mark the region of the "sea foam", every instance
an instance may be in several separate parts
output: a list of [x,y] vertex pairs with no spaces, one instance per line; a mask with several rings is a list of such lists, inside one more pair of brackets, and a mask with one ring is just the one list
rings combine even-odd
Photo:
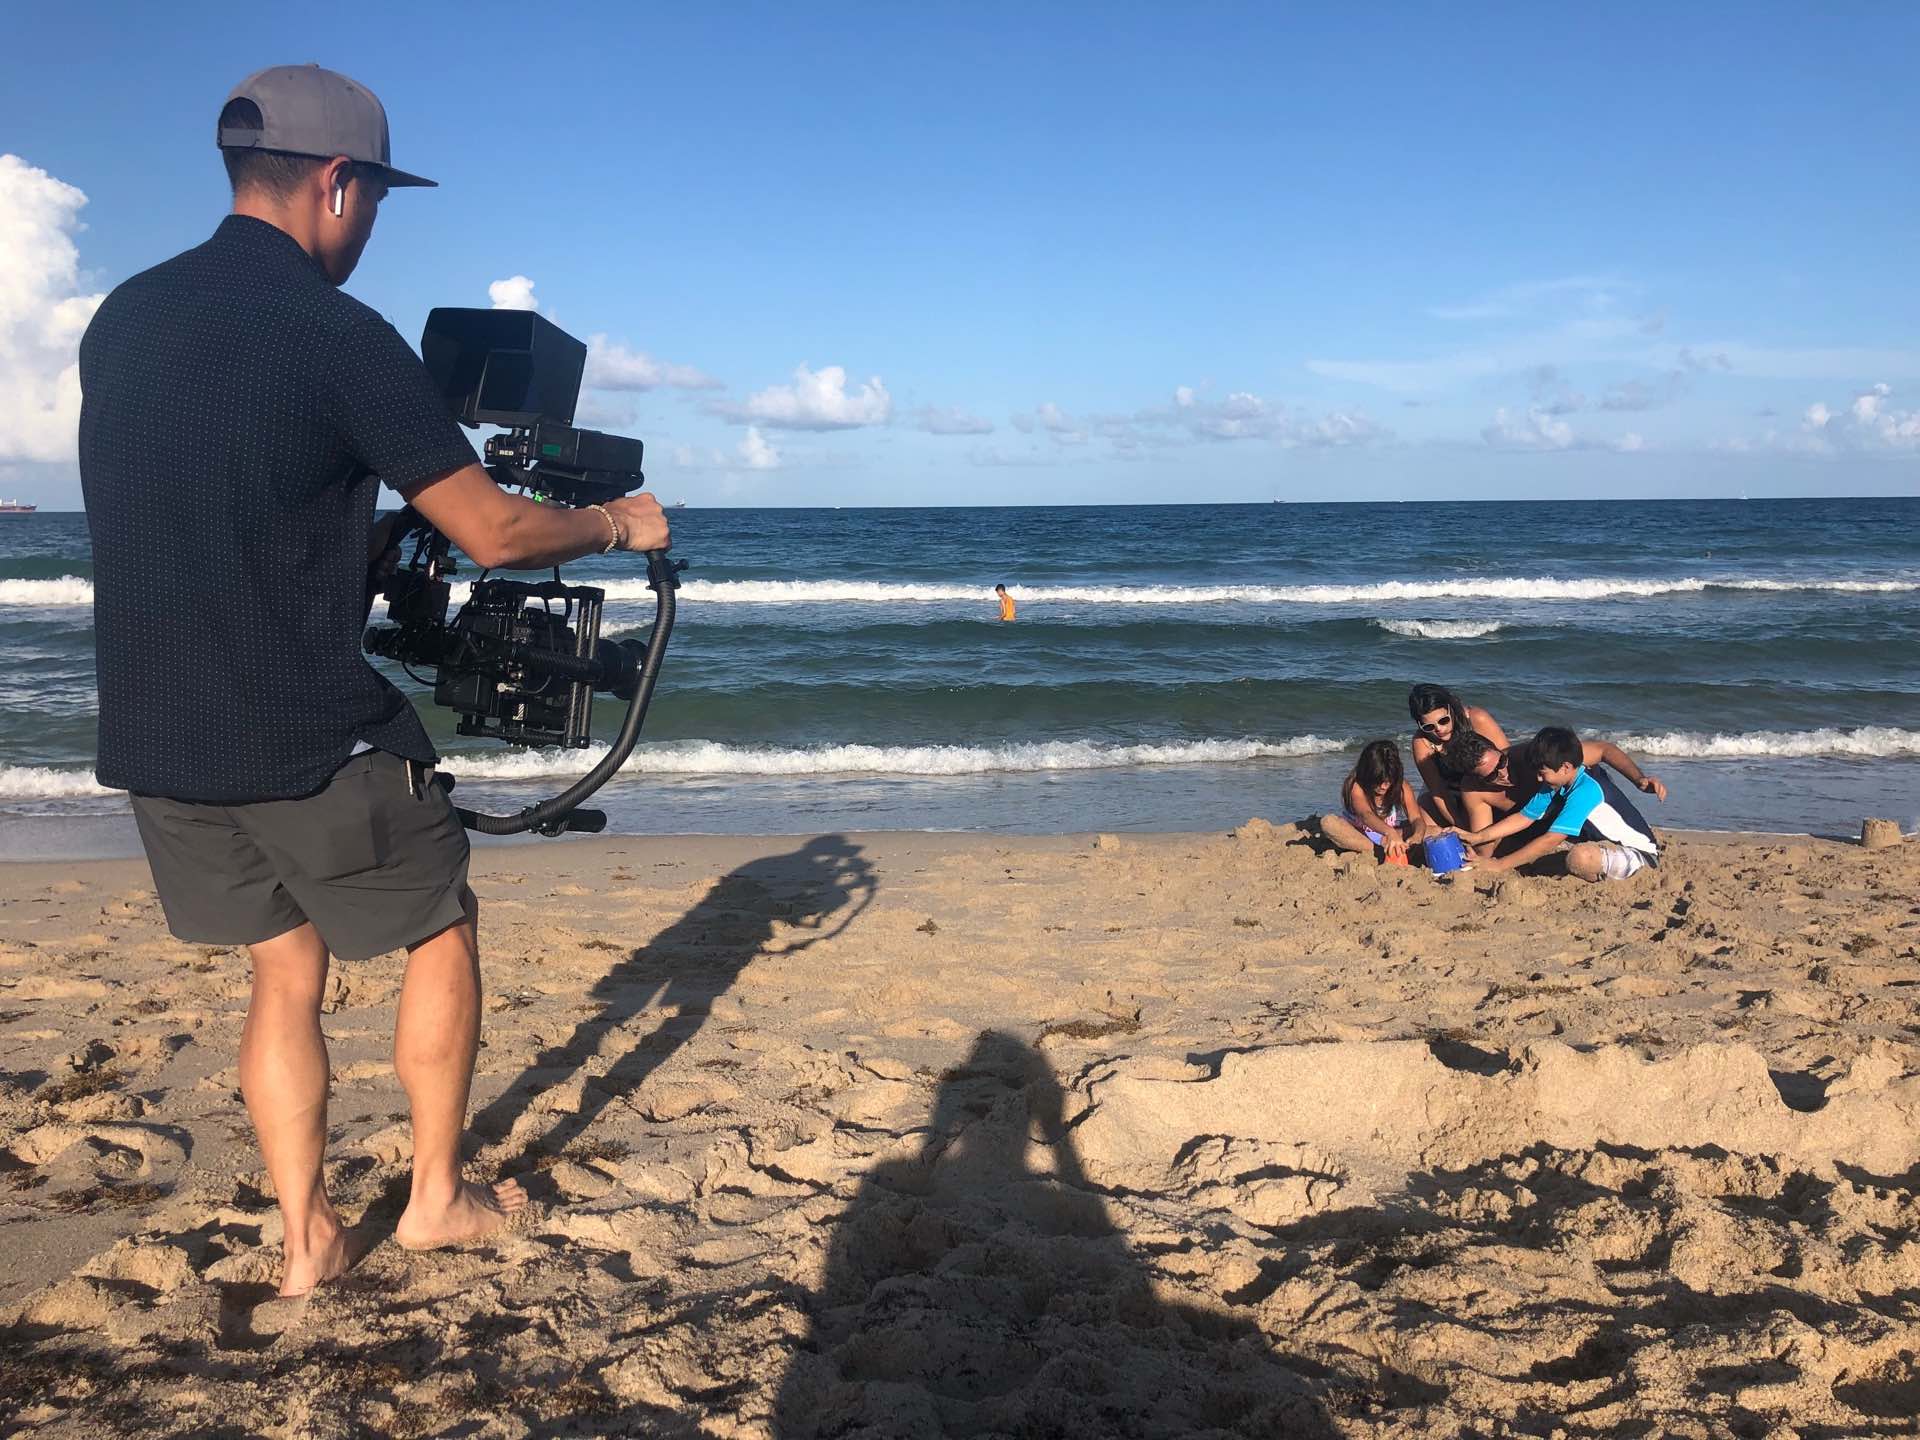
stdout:
[[[641,746],[622,768],[622,774],[751,777],[858,775],[959,776],[994,773],[1033,773],[1196,764],[1232,764],[1255,760],[1338,754],[1359,741],[1307,735],[1276,740],[1252,738],[1123,745],[1089,740],[1068,740],[991,746],[887,746],[844,744],[789,748],[736,746],[705,740],[658,742]],[[1613,738],[1630,753],[1659,758],[1730,759],[1840,757],[1883,758],[1920,757],[1920,730],[1873,726],[1847,730],[1828,728],[1799,732],[1625,734]],[[475,781],[536,783],[583,774],[608,753],[597,744],[581,750],[500,750],[446,755],[442,765],[453,775]],[[92,798],[119,793],[100,786],[89,769],[6,765],[0,768],[0,800]]]
[[1442,639],[1475,639],[1490,635],[1504,628],[1500,622],[1458,621],[1406,619],[1375,619],[1373,623],[1387,632],[1407,638]]
[[[1811,578],[1801,580],[1601,577],[1577,578],[1491,576],[1433,581],[1392,581],[1366,585],[1175,585],[1009,586],[1015,598],[1027,603],[1172,606],[1202,604],[1351,604],[1375,602],[1486,599],[1512,601],[1589,601],[1721,590],[1783,592],[1902,593],[1920,590],[1920,580],[1854,580]],[[832,580],[688,580],[680,586],[680,599],[693,604],[756,604],[760,605],[985,603],[992,593],[986,585]],[[92,604],[92,582],[70,575],[46,580],[0,580],[0,606],[55,607]],[[612,602],[649,601],[653,596],[643,578],[613,578],[597,582]],[[463,603],[469,587],[463,582],[453,585],[452,603]]]
[[[1086,770],[1161,765],[1225,763],[1339,752],[1347,747],[1345,741],[1309,735],[1282,740],[1241,739],[1122,745],[1091,741],[1050,741],[987,747],[943,745],[899,746],[845,744],[790,748],[734,746],[712,741],[673,741],[643,746],[622,766],[625,774],[756,776],[871,774],[931,776]],[[527,780],[582,774],[606,754],[606,747],[596,745],[580,751],[542,750],[446,756],[445,768],[464,779]]]
[[91,770],[28,766],[0,766],[0,798],[81,798],[105,796],[118,793],[98,785]]
[[1920,755],[1920,731],[1879,725],[1847,730],[1828,728],[1799,732],[1761,731],[1734,733],[1672,732],[1654,735],[1628,735],[1617,737],[1617,743],[1631,753],[1663,757],[1708,759],[1838,757],[1887,758]]

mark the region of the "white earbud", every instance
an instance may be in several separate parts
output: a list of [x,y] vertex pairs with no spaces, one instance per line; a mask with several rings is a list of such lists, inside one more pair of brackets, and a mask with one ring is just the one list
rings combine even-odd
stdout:
[[342,217],[344,210],[344,183],[336,183],[332,191],[331,204],[331,213],[336,217]]

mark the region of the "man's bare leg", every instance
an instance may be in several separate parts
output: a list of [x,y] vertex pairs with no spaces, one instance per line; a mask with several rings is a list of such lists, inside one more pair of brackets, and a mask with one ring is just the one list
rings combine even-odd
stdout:
[[284,1220],[284,1267],[280,1295],[295,1296],[344,1271],[349,1259],[344,1231],[325,1191],[323,1165],[327,1128],[329,1061],[319,1017],[330,956],[311,923],[302,926],[250,947],[253,969],[251,998],[239,1055],[239,1081]]
[[396,1242],[409,1249],[427,1249],[478,1238],[498,1228],[527,1202],[525,1192],[513,1179],[486,1188],[464,1180],[459,1153],[479,1035],[480,985],[477,951],[477,901],[467,893],[467,919],[410,948],[395,1031],[395,1069],[411,1104],[415,1150],[410,1201],[396,1228]]
[[1337,848],[1347,852],[1372,855],[1376,848],[1372,841],[1343,815],[1330,813],[1321,817],[1320,826],[1323,836]]

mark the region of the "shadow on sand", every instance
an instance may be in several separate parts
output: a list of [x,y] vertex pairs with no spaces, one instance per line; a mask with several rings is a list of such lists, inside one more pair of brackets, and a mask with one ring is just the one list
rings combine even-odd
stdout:
[[809,1299],[810,1328],[783,1379],[774,1433],[783,1440],[831,1436],[1017,1435],[1022,1436],[1329,1436],[1327,1370],[1305,1359],[1287,1360],[1253,1324],[1213,1310],[1165,1302],[1085,1177],[1063,1118],[1063,1093],[1043,1055],[1007,1033],[984,1032],[962,1064],[944,1074],[919,1154],[872,1170],[837,1223],[822,1289]]
[[[652,1073],[705,1025],[713,1003],[764,950],[779,924],[791,927],[782,952],[792,954],[837,936],[870,904],[879,884],[861,848],[841,835],[822,835],[791,853],[754,860],[723,876],[684,915],[613,966],[590,992],[599,1010],[577,1024],[567,1040],[536,1055],[525,1073],[471,1119],[471,1132],[486,1144],[498,1143],[522,1131],[519,1155],[506,1159],[511,1174],[518,1159],[534,1162],[560,1154],[581,1138],[608,1106],[638,1090]],[[544,1116],[548,1123],[530,1135],[538,1095],[585,1077],[577,1109]],[[657,1025],[638,1036],[618,1035],[649,1009],[665,1013]],[[623,1051],[603,1073],[595,1073],[591,1062],[614,1046]]]

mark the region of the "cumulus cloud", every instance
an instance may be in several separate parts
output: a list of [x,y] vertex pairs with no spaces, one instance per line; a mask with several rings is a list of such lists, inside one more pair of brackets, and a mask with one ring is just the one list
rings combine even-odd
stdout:
[[850,392],[844,366],[826,366],[816,372],[803,363],[795,369],[793,384],[767,387],[737,404],[722,403],[711,406],[712,412],[737,421],[752,421],[771,428],[820,431],[855,428],[886,424],[892,415],[892,400],[881,378],[876,375]]
[[1856,395],[1844,409],[1836,410],[1819,401],[1809,406],[1803,414],[1802,430],[1804,438],[1818,450],[1920,450],[1920,410],[1902,408],[1889,404],[1893,394],[1891,386],[1881,382]]
[[[588,389],[631,392],[643,392],[663,387],[696,390],[721,388],[722,382],[689,365],[667,362],[609,339],[605,333],[590,336],[582,385]],[[535,311],[552,318],[551,312],[542,310],[535,295],[535,280],[520,273],[489,283],[488,290],[493,309]]]
[[757,426],[749,426],[745,436],[736,449],[743,464],[749,469],[766,470],[778,468],[781,458],[777,449],[765,439]]
[[524,275],[516,274],[507,278],[491,282],[488,287],[489,298],[493,309],[537,311],[538,306],[533,294],[536,282]]
[[1493,422],[1482,430],[1482,440],[1492,448],[1517,451],[1613,450],[1628,454],[1648,449],[1644,436],[1631,431],[1615,439],[1595,438],[1577,435],[1569,422],[1536,404],[1523,413],[1512,412],[1503,407],[1496,411]]
[[1575,442],[1574,431],[1569,423],[1538,406],[1532,406],[1523,414],[1515,415],[1503,407],[1497,410],[1493,422],[1482,430],[1482,439],[1493,448],[1519,450],[1557,450],[1571,448]]
[[744,438],[730,452],[712,447],[676,446],[672,453],[675,466],[682,470],[732,472],[748,470],[766,471],[781,468],[784,458],[780,451],[766,439],[757,426],[749,426]]
[[104,295],[82,293],[75,236],[83,227],[78,214],[87,201],[84,193],[11,154],[0,154],[0,460],[71,462],[75,457],[80,395],[77,359],[78,342]]
[[975,435],[992,433],[995,427],[990,421],[961,410],[957,407],[924,407],[915,412],[914,423],[916,428],[926,433],[938,435]]
[[583,384],[590,388],[617,391],[642,392],[662,387],[694,390],[719,389],[722,383],[693,366],[662,361],[609,339],[605,334],[590,335]]

